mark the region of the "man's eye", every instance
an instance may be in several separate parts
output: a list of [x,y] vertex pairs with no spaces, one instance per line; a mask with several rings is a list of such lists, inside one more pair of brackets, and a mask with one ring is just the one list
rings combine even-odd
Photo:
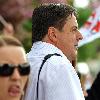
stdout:
[[78,29],[74,28],[76,29],[71,30],[74,32],[78,31]]

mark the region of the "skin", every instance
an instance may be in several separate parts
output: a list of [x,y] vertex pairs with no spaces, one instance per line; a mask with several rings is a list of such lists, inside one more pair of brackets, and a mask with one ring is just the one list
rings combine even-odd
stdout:
[[4,26],[3,33],[6,35],[10,34],[8,35],[13,35],[14,33],[14,29],[12,24],[8,23],[5,25]]
[[72,61],[76,60],[78,45],[79,40],[82,40],[83,37],[82,36],[78,29],[78,24],[75,16],[74,15],[75,14],[70,15],[66,20],[66,22],[62,30],[63,31],[60,31],[57,29],[53,27],[49,27],[48,32],[48,33],[44,39],[42,40],[45,41],[54,45],[60,49],[61,51],[62,49],[62,51],[70,61],[72,64]]
[[[28,78],[28,76],[20,76],[20,75],[17,68],[16,67],[12,75],[8,77],[1,77],[0,75],[0,91],[1,89],[0,94],[0,100],[20,100],[22,94],[22,90],[23,91]],[[22,47],[14,46],[2,46],[4,47],[0,47],[0,64],[4,64],[4,63],[17,65],[20,64],[26,63],[25,51],[24,50]],[[19,92],[17,93],[13,93],[16,92],[18,90]]]

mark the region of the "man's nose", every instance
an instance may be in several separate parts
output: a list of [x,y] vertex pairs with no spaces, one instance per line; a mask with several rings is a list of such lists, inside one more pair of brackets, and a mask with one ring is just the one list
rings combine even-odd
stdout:
[[77,36],[78,41],[83,39],[83,37],[80,31],[78,31]]

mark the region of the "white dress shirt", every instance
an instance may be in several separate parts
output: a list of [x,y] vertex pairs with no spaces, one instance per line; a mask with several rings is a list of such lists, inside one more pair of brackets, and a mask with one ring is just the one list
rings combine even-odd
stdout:
[[44,58],[47,54],[52,54],[57,53],[61,55],[62,56],[55,56],[55,55],[51,57],[47,60],[43,66],[43,67],[40,74],[39,81],[39,89],[38,94],[39,92],[39,96],[38,100],[85,100],[83,94],[80,83],[79,79],[74,68],[71,64],[69,60],[67,58],[62,52],[62,51],[58,49],[58,48],[51,44],[44,42],[40,42],[41,41],[34,43],[34,44],[31,49],[31,50],[27,55],[28,60],[31,66],[31,75],[30,73],[29,79],[28,86],[26,91],[25,100],[36,100],[36,98],[37,92],[36,92],[38,73],[39,69]]

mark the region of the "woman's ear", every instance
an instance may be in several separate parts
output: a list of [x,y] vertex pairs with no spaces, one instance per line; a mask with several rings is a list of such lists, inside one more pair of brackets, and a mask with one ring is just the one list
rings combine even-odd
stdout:
[[49,27],[48,32],[48,37],[51,41],[55,43],[56,41],[57,43],[57,36],[56,29],[53,27]]

